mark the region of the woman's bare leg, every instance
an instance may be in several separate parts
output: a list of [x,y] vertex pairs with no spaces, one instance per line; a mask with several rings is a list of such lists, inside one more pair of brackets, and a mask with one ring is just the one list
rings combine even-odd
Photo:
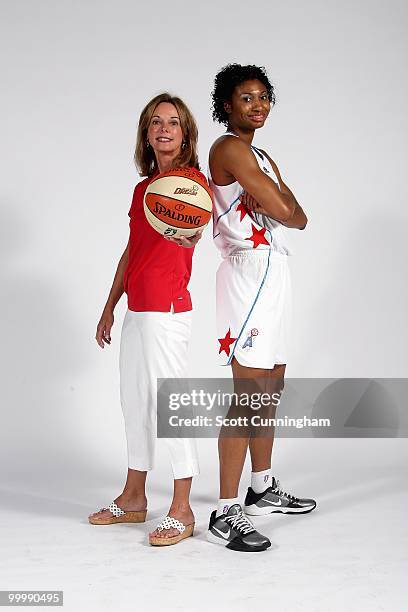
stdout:
[[[225,499],[237,497],[239,484],[248,446],[250,450],[252,466],[252,471],[261,471],[270,468],[274,434],[273,427],[263,431],[261,436],[257,437],[248,435],[241,437],[229,437],[221,434],[218,442],[220,469],[220,498]],[[248,381],[247,390],[271,394],[278,391],[282,386],[286,365],[278,365],[269,370],[257,368],[250,368],[243,366],[234,358],[232,362],[232,368],[234,380],[242,391],[245,387],[245,381]],[[274,410],[270,413],[275,415]]]
[[[192,481],[192,477],[174,480],[174,490],[172,503],[168,512],[168,516],[178,519],[180,521],[186,526],[194,522],[194,515],[191,508],[189,499]],[[150,536],[166,538],[179,535],[179,531],[173,528],[160,531],[156,530],[150,533]]]
[[[145,491],[145,487],[147,472],[130,469],[128,469],[127,479],[122,493],[114,500],[121,509],[125,511],[143,511],[147,509],[147,501]],[[111,512],[107,509],[102,511],[93,513],[90,517],[96,516],[103,518],[108,518],[112,516]]]
[[[274,439],[274,428],[272,426],[269,431],[265,430],[260,436],[251,436],[249,444],[252,468],[252,472],[259,472],[271,468],[271,461]],[[280,392],[283,387],[283,383],[285,372],[286,364],[276,366],[270,370],[259,370],[264,373],[260,376],[267,382],[267,389],[264,390],[271,395]],[[276,410],[271,410],[271,416],[274,418]]]

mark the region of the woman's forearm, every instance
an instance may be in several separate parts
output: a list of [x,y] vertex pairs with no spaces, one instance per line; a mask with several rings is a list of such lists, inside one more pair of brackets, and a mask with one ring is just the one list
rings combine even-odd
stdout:
[[109,310],[113,312],[114,309],[124,292],[124,285],[123,281],[124,277],[124,273],[128,263],[128,246],[127,246],[118,264],[111,289],[105,306],[105,310]]

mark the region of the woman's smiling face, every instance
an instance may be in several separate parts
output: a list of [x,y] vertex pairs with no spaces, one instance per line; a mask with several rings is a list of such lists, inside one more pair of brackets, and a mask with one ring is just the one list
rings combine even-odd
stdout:
[[231,102],[225,103],[225,108],[229,114],[229,120],[231,127],[235,127],[252,130],[263,126],[270,111],[270,102],[267,90],[264,84],[258,80],[249,80],[243,82],[236,86],[233,92]]
[[148,140],[155,153],[173,153],[176,155],[180,154],[183,137],[180,120],[176,107],[172,104],[168,102],[161,102],[154,110],[147,133]]

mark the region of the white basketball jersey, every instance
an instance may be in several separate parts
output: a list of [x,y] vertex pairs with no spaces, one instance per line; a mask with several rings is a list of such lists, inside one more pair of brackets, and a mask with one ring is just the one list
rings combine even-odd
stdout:
[[[236,181],[228,185],[221,186],[213,183],[209,166],[208,167],[209,184],[214,196],[213,223],[213,236],[215,244],[225,258],[240,251],[253,249],[260,250],[271,250],[290,256],[290,251],[285,242],[284,237],[285,227],[278,221],[247,209],[240,201],[244,188]],[[251,144],[251,148],[260,168],[279,186],[279,181],[267,157],[258,149]],[[238,137],[234,133],[228,132],[224,135]]]

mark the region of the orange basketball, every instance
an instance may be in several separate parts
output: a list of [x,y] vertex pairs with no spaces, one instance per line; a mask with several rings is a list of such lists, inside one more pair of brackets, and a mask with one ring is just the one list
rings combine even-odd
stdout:
[[196,233],[198,229],[205,227],[211,218],[212,210],[212,194],[204,177],[197,169],[188,167],[189,168],[176,168],[158,175],[147,187],[144,198],[144,209],[147,220],[154,229],[163,235],[173,237],[190,236]]

